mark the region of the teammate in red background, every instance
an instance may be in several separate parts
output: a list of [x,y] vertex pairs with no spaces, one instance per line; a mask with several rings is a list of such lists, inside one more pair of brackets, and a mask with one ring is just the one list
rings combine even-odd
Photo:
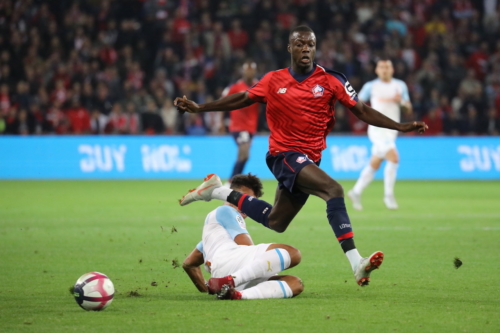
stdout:
[[362,286],[367,285],[372,271],[380,266],[383,260],[383,252],[376,252],[365,258],[361,257],[354,244],[352,227],[346,210],[343,187],[320,168],[321,153],[326,147],[326,136],[334,126],[334,106],[337,100],[348,108],[360,119],[371,125],[405,132],[414,131],[423,132],[428,128],[425,123],[417,121],[399,124],[358,100],[356,93],[343,74],[322,67],[313,62],[316,51],[316,38],[314,33],[308,26],[299,26],[292,30],[289,36],[288,50],[291,54],[291,67],[271,72],[265,75],[258,84],[247,91],[231,95],[210,103],[200,105],[184,97],[175,99],[174,103],[180,112],[230,111],[251,105],[257,102],[267,103],[267,120],[271,132],[269,140],[269,151],[266,157],[266,163],[279,182],[276,194],[274,206],[264,201],[224,187],[217,175],[209,175],[197,189],[191,191],[179,201],[182,206],[197,200],[219,199],[237,206],[239,210],[257,222],[277,232],[284,232],[311,194],[320,197],[327,203],[327,219],[351,265],[357,283]]
[[[246,163],[249,157],[249,154],[251,143],[253,136],[257,130],[259,111],[259,104],[255,103],[255,104],[230,112],[230,122],[229,131],[235,140],[238,147],[238,153],[229,182],[235,175],[242,174]],[[231,86],[225,89],[222,95],[223,97],[237,93],[244,92],[254,85],[259,81],[255,79],[256,66],[255,62],[248,61],[243,64],[243,77]]]

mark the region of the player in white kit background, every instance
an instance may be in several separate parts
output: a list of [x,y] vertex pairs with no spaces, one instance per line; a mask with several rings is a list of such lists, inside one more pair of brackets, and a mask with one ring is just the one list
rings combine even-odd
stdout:
[[[354,187],[348,193],[348,197],[352,200],[354,209],[358,210],[362,210],[361,195],[363,191],[373,179],[376,172],[380,167],[382,162],[386,159],[386,164],[384,170],[384,203],[388,209],[397,209],[398,207],[394,194],[394,189],[399,161],[399,155],[396,146],[397,131],[368,125],[368,136],[372,144],[370,163],[363,169]],[[391,60],[382,59],[377,61],[376,72],[378,79],[367,82],[362,88],[358,95],[359,99],[365,102],[370,102],[371,107],[382,113],[396,122],[400,122],[401,114],[401,110],[411,113],[412,109],[407,86],[403,81],[393,78],[394,69]]]
[[[235,206],[226,202],[223,206],[218,207],[207,215],[203,229],[202,240],[183,262],[183,267],[199,291],[217,295],[218,299],[235,299],[290,298],[299,294],[303,291],[302,281],[297,277],[289,275],[276,275],[281,271],[291,268],[299,264],[301,259],[300,251],[289,245],[273,243],[255,245],[247,230],[244,219],[246,215],[242,214]],[[257,198],[262,196],[262,184],[256,176],[249,174],[234,176],[231,183],[231,188]],[[212,278],[206,283],[200,268],[203,263]]]

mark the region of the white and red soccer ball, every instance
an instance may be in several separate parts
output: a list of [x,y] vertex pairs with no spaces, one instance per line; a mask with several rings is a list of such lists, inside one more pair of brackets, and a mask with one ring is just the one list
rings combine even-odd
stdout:
[[84,309],[89,311],[91,310],[96,311],[103,310],[110,305],[113,299],[115,291],[114,286],[110,279],[104,274],[97,272],[91,272],[81,276],[74,285],[74,296],[77,303]]

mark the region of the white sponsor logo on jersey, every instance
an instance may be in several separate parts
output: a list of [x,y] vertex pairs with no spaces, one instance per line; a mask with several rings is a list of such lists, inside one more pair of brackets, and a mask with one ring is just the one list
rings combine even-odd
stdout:
[[346,81],[344,87],[346,92],[351,98],[352,100],[356,94],[356,93],[354,89],[348,81]]
[[277,92],[278,94],[282,94],[286,93],[287,89],[288,88],[279,88]]
[[238,223],[242,228],[246,229],[246,225],[244,221],[244,220],[241,215],[237,215],[236,218],[236,219]]

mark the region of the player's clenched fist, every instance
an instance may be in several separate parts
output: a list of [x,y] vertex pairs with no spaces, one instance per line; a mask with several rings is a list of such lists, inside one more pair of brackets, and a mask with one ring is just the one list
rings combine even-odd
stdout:
[[401,123],[400,126],[399,131],[403,132],[407,132],[416,131],[421,134],[425,132],[428,128],[427,124],[421,121],[415,121],[411,122]]
[[184,112],[195,113],[199,112],[199,105],[193,101],[187,99],[185,95],[184,94],[183,98],[178,97],[174,100],[174,104],[179,112],[184,113]]

